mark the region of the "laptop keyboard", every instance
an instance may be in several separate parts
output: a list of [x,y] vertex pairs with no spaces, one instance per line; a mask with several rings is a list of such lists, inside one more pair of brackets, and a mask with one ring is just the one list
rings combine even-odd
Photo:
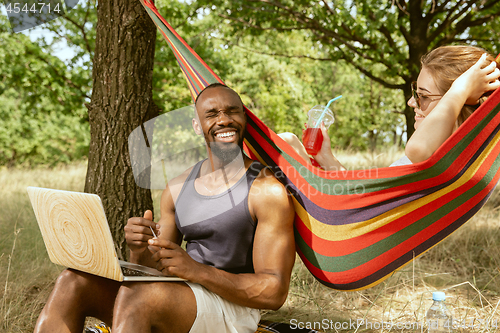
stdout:
[[122,271],[125,276],[159,276],[157,275],[148,273],[133,269],[124,267],[121,267]]

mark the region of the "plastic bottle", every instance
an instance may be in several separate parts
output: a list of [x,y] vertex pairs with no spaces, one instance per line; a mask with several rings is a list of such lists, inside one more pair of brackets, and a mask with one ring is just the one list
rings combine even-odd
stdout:
[[444,303],[446,297],[444,292],[433,292],[433,304],[429,309],[426,314],[426,318],[428,330],[428,333],[452,332],[452,317],[446,306],[445,301]]

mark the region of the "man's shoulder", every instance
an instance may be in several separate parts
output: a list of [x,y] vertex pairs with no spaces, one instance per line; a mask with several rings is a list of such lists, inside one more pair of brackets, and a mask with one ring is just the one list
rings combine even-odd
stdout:
[[274,201],[280,198],[287,199],[288,193],[285,187],[275,176],[271,169],[263,167],[258,174],[255,179],[250,192],[254,194],[261,199]]
[[268,168],[264,168],[255,179],[253,184],[250,190],[248,203],[250,212],[256,221],[260,224],[272,225],[273,224],[282,226],[290,224],[293,224],[293,219],[294,209],[292,199],[285,186],[277,179],[272,171]]
[[272,170],[259,162],[255,162],[252,164],[256,166],[256,168],[260,168],[260,171],[256,177],[256,181],[275,183],[275,182],[281,184],[275,176]]

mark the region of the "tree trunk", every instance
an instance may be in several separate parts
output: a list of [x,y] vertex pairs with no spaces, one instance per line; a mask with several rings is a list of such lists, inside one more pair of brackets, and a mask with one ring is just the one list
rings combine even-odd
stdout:
[[91,136],[88,165],[85,187],[85,192],[97,194],[101,197],[118,253],[123,258],[127,257],[123,228],[129,218],[133,216],[142,216],[145,210],[153,208],[150,190],[140,188],[135,183],[128,151],[128,136],[137,127],[146,121],[158,115],[158,108],[152,101],[152,81],[156,28],[139,1],[117,0],[99,1],[97,9],[96,44],[93,62],[93,85],[91,101],[88,107]]
[[[407,141],[412,136],[415,130],[414,126],[415,120],[415,113],[414,109],[407,104],[407,103],[411,97],[411,94],[410,83],[405,84],[405,89],[403,89],[405,100],[406,101],[405,105],[404,114],[406,122],[406,127]],[[418,72],[416,76],[414,77],[418,76]]]
[[414,109],[406,105],[404,115],[405,115],[406,125],[407,141],[412,136],[415,130],[414,126],[415,120],[415,114]]

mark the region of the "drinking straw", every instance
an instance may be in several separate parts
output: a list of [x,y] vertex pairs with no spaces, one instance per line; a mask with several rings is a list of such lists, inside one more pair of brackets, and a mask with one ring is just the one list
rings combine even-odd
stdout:
[[149,227],[155,239],[156,237],[157,239],[157,236],[152,227],[151,226]]
[[314,128],[318,128],[319,124],[320,125],[323,118],[332,102],[341,98],[343,96],[341,95],[338,96],[330,100],[324,109],[316,123],[314,127]]

